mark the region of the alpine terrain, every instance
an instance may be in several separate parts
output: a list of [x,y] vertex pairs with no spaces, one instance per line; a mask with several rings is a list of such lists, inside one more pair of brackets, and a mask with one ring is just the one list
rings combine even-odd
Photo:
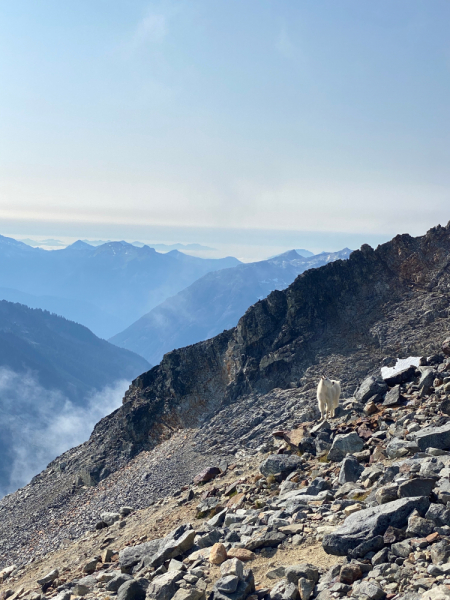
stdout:
[[[159,365],[139,375],[125,394],[122,406],[97,424],[89,440],[57,458],[25,487],[0,501],[1,598],[39,600],[46,598],[89,598],[128,600],[289,600],[328,600],[345,597],[375,600],[436,600],[450,597],[450,492],[449,481],[450,457],[450,224],[416,238],[402,234],[375,250],[366,244],[347,258],[301,273],[287,289],[274,291],[248,309],[235,327],[208,340],[167,353]],[[343,392],[335,416],[320,422],[315,391],[321,374],[340,381]]]

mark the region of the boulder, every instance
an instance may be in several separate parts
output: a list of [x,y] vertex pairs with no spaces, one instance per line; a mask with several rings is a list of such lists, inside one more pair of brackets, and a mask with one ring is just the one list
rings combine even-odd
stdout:
[[413,434],[415,442],[416,442],[420,450],[424,452],[429,447],[441,449],[445,450],[450,448],[450,422],[440,427],[427,427]]
[[428,510],[425,515],[425,519],[432,521],[436,525],[441,527],[446,525],[450,525],[450,510],[446,509],[444,505],[438,504],[431,504]]
[[196,588],[192,588],[188,589],[180,588],[173,597],[173,600],[205,600],[205,592]]
[[384,382],[390,387],[396,386],[410,381],[415,377],[417,366],[410,366],[389,376],[383,377]]
[[379,505],[382,505],[394,501],[398,499],[398,488],[397,484],[393,483],[394,484],[389,484],[381,487],[376,491],[375,495],[375,499]]
[[365,402],[374,396],[378,395],[383,396],[388,390],[388,386],[381,378],[377,378],[370,376],[364,380],[358,389],[355,395],[356,400],[361,403]]
[[315,584],[314,582],[308,579],[301,577],[298,582],[298,589],[300,596],[300,600],[309,600],[314,590]]
[[262,462],[259,467],[261,473],[266,477],[280,473],[286,475],[299,468],[301,465],[300,456],[281,455],[271,455]]
[[192,548],[196,534],[196,531],[192,528],[191,524],[185,524],[178,527],[167,535],[161,542],[157,552],[155,554],[144,561],[145,566],[152,567],[158,567],[171,558],[175,558],[186,552]]
[[117,593],[117,600],[145,600],[146,596],[147,588],[149,584],[148,580],[142,578],[140,579],[134,579],[127,581],[120,586]]
[[54,569],[47,574],[43,577],[37,580],[37,582],[40,586],[44,586],[50,583],[59,577],[59,573],[58,569]]
[[296,585],[285,580],[280,580],[271,590],[269,596],[270,600],[298,600],[300,597],[298,589]]
[[408,524],[406,534],[410,537],[423,538],[429,535],[434,532],[434,527],[432,523],[428,520],[420,516],[418,512],[414,511],[408,519]]
[[386,453],[389,458],[398,458],[412,454],[420,450],[419,449],[417,442],[408,441],[393,437],[386,447]]
[[421,371],[421,375],[418,386],[421,391],[421,395],[428,395],[431,391],[436,376],[436,372],[433,368],[427,367],[419,367],[420,371]]
[[318,568],[311,564],[307,563],[299,563],[301,564],[287,566],[286,570],[285,577],[287,581],[291,583],[298,584],[299,579],[304,578],[313,581],[314,585],[318,581],[319,577],[319,573]]
[[381,587],[379,587],[377,583],[369,581],[364,581],[360,583],[356,583],[353,585],[352,596],[356,596],[357,598],[361,598],[361,600],[384,600],[386,594]]
[[348,585],[352,585],[356,581],[361,579],[363,575],[360,565],[353,563],[349,563],[342,566],[340,571],[339,578],[339,582],[344,583]]
[[384,534],[389,525],[400,528],[406,526],[409,515],[415,509],[422,515],[429,509],[430,502],[427,496],[401,499],[357,512],[347,517],[342,526],[337,528],[331,533],[324,536],[322,543],[323,547],[327,553],[342,556],[348,554],[353,549],[368,540]]
[[257,533],[246,543],[245,548],[252,551],[259,548],[268,547],[276,547],[280,544],[286,539],[286,535],[280,532],[274,531],[271,532],[263,531]]
[[350,482],[356,482],[359,478],[364,469],[364,468],[358,461],[354,456],[350,455],[343,459],[340,471],[338,480],[340,485]]
[[418,477],[405,482],[399,485],[398,492],[398,497],[401,498],[408,497],[425,496],[429,496],[436,484],[435,479],[429,478]]
[[158,552],[162,541],[161,539],[158,539],[138,545],[124,548],[119,552],[119,562],[122,573],[132,573],[134,567],[143,561],[149,559]]
[[125,573],[116,573],[110,581],[108,581],[105,587],[106,591],[117,592],[122,585],[126,582],[133,579],[131,576]]
[[230,548],[227,552],[227,556],[230,560],[232,558],[236,558],[241,561],[246,562],[255,559],[256,555],[248,549],[242,548]]
[[[255,589],[253,573],[250,569],[249,571],[244,571],[242,578],[234,574],[223,576],[217,581],[213,587],[213,594],[208,598],[216,600],[245,600]],[[227,591],[227,587],[230,588],[234,587],[235,583],[237,584],[235,589],[233,592]]]
[[175,584],[183,577],[183,573],[179,571],[170,571],[153,579],[149,585],[147,591],[147,598],[153,600],[171,600],[174,596],[179,587]]
[[222,563],[220,567],[220,571],[222,576],[230,575],[234,575],[243,580],[244,578],[244,566],[242,562],[236,558],[227,560]]
[[450,556],[450,545],[447,540],[444,539],[436,543],[431,546],[430,554],[433,565],[437,565],[441,563],[445,563],[449,560]]
[[450,600],[450,589],[445,585],[439,585],[437,586],[433,586],[433,588],[424,592],[422,595],[421,600]]
[[450,337],[448,338],[446,338],[442,344],[442,350],[446,356],[450,356]]
[[194,477],[194,481],[193,479],[194,484],[204,483],[209,481],[214,478],[221,473],[220,469],[217,467],[209,467]]
[[396,405],[402,402],[404,399],[400,391],[400,387],[401,386],[397,385],[391,389],[387,393],[383,402],[382,406],[387,406],[387,407]]
[[115,522],[120,520],[121,516],[119,513],[111,512],[105,512],[101,513],[100,518],[102,522],[106,523],[107,526],[111,526]]
[[212,564],[220,565],[227,560],[227,551],[225,547],[222,543],[215,543],[211,549],[209,560]]
[[339,434],[334,438],[331,449],[328,454],[328,460],[336,462],[339,462],[344,459],[346,455],[361,451],[364,445],[364,441],[354,432],[346,434]]

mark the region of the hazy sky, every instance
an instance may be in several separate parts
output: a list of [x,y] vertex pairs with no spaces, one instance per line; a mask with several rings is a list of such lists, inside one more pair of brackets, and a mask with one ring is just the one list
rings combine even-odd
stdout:
[[450,138],[449,134],[450,4],[447,0],[271,0],[203,0],[147,2],[135,0],[0,0],[0,233],[110,237],[172,241],[225,242],[228,235],[251,240],[270,238],[288,246],[302,246],[303,230],[318,246],[338,232],[339,247],[364,239],[380,241],[400,232],[421,233],[434,224],[450,221]]

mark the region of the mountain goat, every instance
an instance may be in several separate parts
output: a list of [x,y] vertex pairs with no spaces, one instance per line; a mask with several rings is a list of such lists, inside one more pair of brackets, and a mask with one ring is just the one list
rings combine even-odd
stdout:
[[339,404],[339,399],[341,391],[340,382],[335,380],[331,380],[322,375],[317,388],[317,396],[319,409],[321,413],[321,419],[327,418],[329,415],[332,419],[334,417],[335,411]]

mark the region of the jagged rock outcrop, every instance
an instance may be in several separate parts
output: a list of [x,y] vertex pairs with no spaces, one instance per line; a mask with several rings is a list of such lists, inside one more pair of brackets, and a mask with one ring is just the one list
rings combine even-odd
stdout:
[[168,353],[159,365],[136,379],[126,394],[123,407],[97,425],[88,447],[87,468],[94,482],[142,450],[152,448],[178,428],[194,427],[221,407],[249,394],[264,394],[275,388],[286,388],[296,384],[303,393],[316,386],[309,373],[323,369],[331,376],[341,379],[344,393],[350,395],[368,367],[378,365],[385,356],[397,356],[399,352],[426,354],[437,350],[443,332],[448,330],[450,271],[450,224],[445,227],[438,226],[419,238],[401,235],[374,250],[366,244],[346,261],[338,261],[300,275],[287,290],[274,292],[248,310],[235,329],[227,331],[210,340]]

